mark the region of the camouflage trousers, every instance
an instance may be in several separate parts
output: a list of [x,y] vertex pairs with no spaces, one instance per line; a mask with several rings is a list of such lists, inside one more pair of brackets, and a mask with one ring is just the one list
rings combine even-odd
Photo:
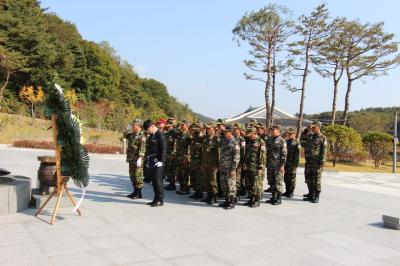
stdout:
[[314,165],[307,165],[307,163],[306,162],[305,171],[305,181],[312,190],[310,192],[319,194],[321,191],[321,179],[323,168],[324,167],[318,167]]
[[137,167],[136,161],[134,162],[129,162],[129,173],[131,182],[133,187],[136,188],[142,188],[144,183],[144,178],[143,167]]
[[249,197],[253,197],[257,200],[261,200],[263,197],[263,183],[265,175],[264,170],[260,170],[258,171],[244,171],[244,175],[246,176],[246,187]]
[[164,170],[165,168],[165,174],[167,178],[167,181],[172,184],[175,184],[176,180],[176,164],[175,157],[171,155],[167,155],[166,164]]
[[203,184],[201,166],[201,159],[192,159],[190,163],[190,182],[193,189],[197,192],[203,192]]
[[217,172],[218,171],[217,167],[213,167],[203,166],[201,169],[203,184],[204,190],[206,191],[208,195],[216,195],[218,191]]
[[226,198],[235,197],[236,197],[237,190],[236,188],[236,172],[234,172],[235,174],[232,176],[230,171],[225,169],[220,169],[220,177],[221,189],[223,193]]
[[236,172],[236,183],[237,191],[239,191],[245,187],[245,176],[244,172],[246,172],[242,170],[242,166],[240,163],[239,165]]
[[285,166],[284,181],[286,189],[286,191],[292,192],[295,190],[296,184],[296,176],[297,166]]
[[[271,186],[270,176],[267,174],[267,182],[268,186]],[[266,166],[267,171],[268,169],[268,167]]]
[[276,194],[278,193],[282,194],[283,188],[283,173],[280,172],[278,167],[273,167],[269,166],[267,170],[267,178],[269,182],[269,184],[271,188],[271,192],[272,194]]
[[180,186],[180,190],[183,191],[188,191],[189,189],[189,173],[190,171],[189,166],[186,161],[185,163],[183,160],[176,160],[176,175]]

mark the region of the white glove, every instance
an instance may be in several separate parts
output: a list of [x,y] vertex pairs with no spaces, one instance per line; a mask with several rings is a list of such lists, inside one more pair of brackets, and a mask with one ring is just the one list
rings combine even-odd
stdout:
[[163,162],[157,162],[155,165],[155,167],[159,168],[157,167],[162,167],[163,166]]
[[136,163],[137,165],[137,167],[141,167],[142,165],[142,160],[143,159],[139,158]]

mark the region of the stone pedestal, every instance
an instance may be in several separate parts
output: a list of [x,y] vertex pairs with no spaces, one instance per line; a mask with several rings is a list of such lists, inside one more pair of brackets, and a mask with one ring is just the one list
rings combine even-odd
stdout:
[[391,216],[387,215],[383,215],[383,219],[384,227],[391,229],[398,230],[400,230],[400,218],[398,217]]
[[10,176],[0,177],[0,215],[11,214],[22,211],[28,208],[31,198],[31,179],[27,177],[8,175]]

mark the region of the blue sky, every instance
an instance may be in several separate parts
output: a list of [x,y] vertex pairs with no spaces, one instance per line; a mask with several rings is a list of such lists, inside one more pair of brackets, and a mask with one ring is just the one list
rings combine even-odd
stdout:
[[[122,58],[130,62],[141,76],[152,77],[166,84],[170,93],[181,101],[190,105],[194,111],[216,118],[237,114],[251,105],[256,106],[264,104],[263,83],[244,79],[243,73],[248,71],[242,61],[247,57],[247,47],[239,47],[232,40],[232,29],[243,14],[247,11],[256,10],[270,3],[283,4],[293,11],[293,17],[311,12],[313,8],[323,2],[312,0],[264,1],[252,0],[193,0],[189,1],[179,0],[116,0],[112,1],[98,0],[42,0],[42,5],[63,18],[76,24],[83,38],[98,42],[106,39],[117,51]],[[344,16],[354,19],[359,18],[361,22],[385,22],[385,30],[400,36],[400,1],[392,0],[331,0],[326,2],[332,16]],[[368,79],[354,83],[351,98],[351,110],[368,107],[385,106],[400,106],[400,67],[374,80]],[[305,106],[305,113],[313,113],[331,110],[331,81],[312,74],[309,80]],[[298,112],[299,93],[294,94],[278,86],[277,97],[277,106],[293,114]],[[337,108],[343,109],[345,83],[343,79]]]

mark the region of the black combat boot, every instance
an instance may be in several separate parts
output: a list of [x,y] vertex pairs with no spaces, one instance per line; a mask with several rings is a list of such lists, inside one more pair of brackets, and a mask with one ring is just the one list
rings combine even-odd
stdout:
[[260,200],[257,198],[255,198],[252,203],[249,207],[253,208],[261,206],[260,205]]
[[171,183],[163,188],[168,191],[176,190],[176,188],[175,184]]
[[230,200],[229,202],[229,198],[226,198],[224,202],[219,204],[218,207],[221,207],[226,208],[229,204]]
[[231,209],[233,209],[235,206],[235,197],[230,197],[228,203],[224,208],[228,210]]
[[288,194],[287,198],[293,198],[294,194],[294,190],[292,189],[291,189]]
[[195,192],[194,196],[193,194],[193,199],[198,200],[203,198],[203,196],[201,192]]
[[207,193],[207,197],[202,198],[201,201],[202,202],[208,202],[210,200],[211,194],[209,193]]
[[275,193],[273,193],[271,198],[270,199],[266,201],[266,203],[273,204],[275,203],[277,197]]
[[268,193],[272,191],[270,186],[268,189],[264,190],[264,192]]
[[282,195],[282,196],[287,197],[288,197],[289,193],[289,189],[287,189]]
[[276,199],[274,203],[272,204],[275,205],[280,205],[282,203],[281,198],[281,193],[277,193]]
[[142,198],[142,195],[141,188],[137,188],[136,190],[135,188],[136,194],[137,195],[133,195],[132,198],[133,199],[137,199]]
[[246,206],[250,206],[249,207],[253,204],[254,204],[254,199],[255,198],[251,197],[250,198],[247,202],[242,205]]
[[137,193],[138,193],[136,188],[134,186],[134,190],[131,194],[127,195],[128,198],[135,199],[133,198],[137,197]]
[[207,203],[207,204],[211,204],[209,205],[217,203],[216,195],[215,194],[211,194],[211,195],[208,200]]
[[319,203],[319,194],[318,191],[312,199],[311,202],[314,203]]
[[315,192],[313,190],[311,186],[310,188],[310,192],[308,197],[305,197],[304,196],[303,201],[311,201],[313,200],[315,196]]

